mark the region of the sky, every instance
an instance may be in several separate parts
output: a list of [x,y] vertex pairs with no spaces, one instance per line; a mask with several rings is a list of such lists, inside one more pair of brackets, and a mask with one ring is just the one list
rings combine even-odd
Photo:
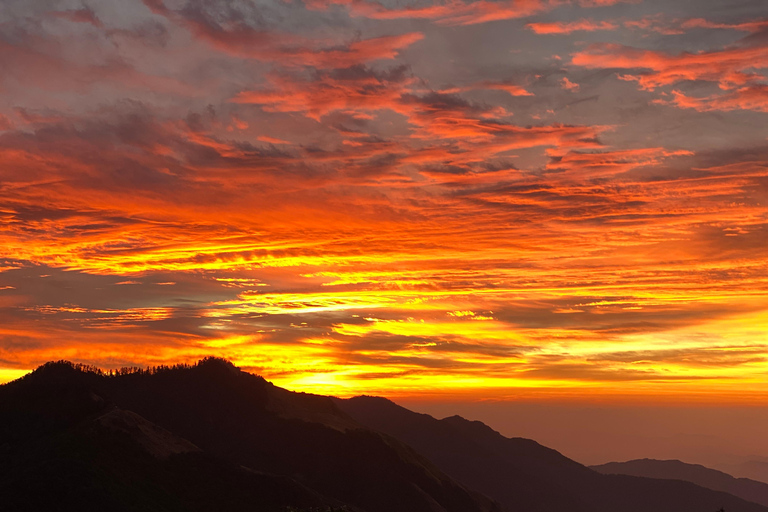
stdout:
[[0,18],[0,381],[13,380],[48,360],[66,359],[108,368],[170,364],[219,355],[288,389],[343,396],[375,394],[422,403],[612,404],[765,407],[768,392],[768,5],[762,0],[182,0],[2,0]]

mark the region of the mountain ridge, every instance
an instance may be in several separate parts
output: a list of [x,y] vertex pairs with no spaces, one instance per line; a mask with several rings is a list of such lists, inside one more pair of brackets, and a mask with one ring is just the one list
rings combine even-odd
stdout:
[[684,482],[617,475],[602,475],[530,439],[507,438],[481,422],[454,416],[440,420],[405,409],[383,397],[360,397],[347,400],[285,390],[218,358],[206,358],[196,364],[109,372],[66,362],[50,362],[24,377],[0,387],[0,454],[7,463],[0,469],[0,493],[20,511],[93,509],[106,506],[118,511],[201,511],[205,510],[271,512],[299,511],[398,512],[614,512],[713,512],[721,507],[731,512],[768,512],[768,508]]
[[[402,440],[423,454],[449,475],[470,488],[474,488],[500,502],[506,511],[558,512],[562,510],[581,512],[638,512],[667,510],[674,512],[705,510],[766,510],[761,506],[689,483],[616,475],[602,475],[530,439],[505,437],[483,423],[453,416],[438,420],[426,414],[414,413],[389,400],[378,397],[362,396],[344,400],[337,399],[336,403],[357,421]],[[509,481],[516,481],[517,485],[510,486]]]
[[[186,474],[180,474],[178,459],[197,461],[205,467],[219,465],[236,481],[244,481],[243,487],[229,491],[243,498],[220,510],[242,510],[255,474],[267,482],[258,488],[270,494],[268,483],[283,478],[285,490],[305,488],[312,492],[297,492],[297,503],[290,502],[290,492],[272,496],[290,506],[346,506],[353,511],[386,512],[390,510],[450,512],[496,512],[496,506],[489,500],[458,485],[413,450],[395,439],[354,423],[325,396],[292,394],[290,402],[275,412],[274,402],[286,393],[260,377],[243,372],[222,360],[203,360],[199,365],[128,372],[110,376],[66,363],[47,364],[26,377],[0,387],[0,431],[21,472],[34,473],[53,460],[69,465],[84,464],[83,482],[96,485],[106,504],[113,505],[109,495],[111,489],[123,497],[127,493],[96,453],[112,442],[120,471],[141,482],[149,457],[132,436],[106,428],[97,419],[117,408],[149,428],[163,429],[201,449],[203,454],[172,454],[162,468],[170,474],[153,477],[172,481],[182,494],[198,491]],[[138,489],[144,501],[159,507],[157,493],[148,482]],[[10,490],[16,471],[0,472],[0,486]],[[52,447],[29,456],[24,451],[41,444]],[[368,464],[366,456],[373,458],[376,464]],[[189,504],[183,495],[176,501]]]
[[691,464],[676,460],[661,460],[644,458],[622,462],[613,462],[589,467],[604,474],[620,474],[653,478],[685,480],[704,487],[725,492],[768,507],[768,484],[747,478],[737,478],[724,472],[697,464]]

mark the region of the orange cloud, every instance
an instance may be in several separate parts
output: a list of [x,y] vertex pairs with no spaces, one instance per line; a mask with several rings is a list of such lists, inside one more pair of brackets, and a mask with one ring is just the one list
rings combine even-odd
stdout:
[[358,66],[319,75],[310,81],[283,75],[274,75],[269,78],[270,86],[259,90],[244,91],[238,94],[232,99],[233,103],[262,105],[265,110],[276,112],[294,112],[303,113],[315,120],[336,110],[361,111],[374,111],[382,109],[403,110],[400,100],[403,95],[408,93],[413,80],[405,74],[403,68],[395,69],[387,73],[378,73],[368,68]]
[[609,21],[601,21],[597,22],[592,20],[584,19],[571,22],[534,23],[526,24],[526,27],[538,34],[570,34],[577,31],[585,31],[589,32],[598,31],[608,31],[615,30],[619,27],[616,23]]
[[292,144],[288,141],[268,136],[258,136],[257,140],[268,143],[273,144]]
[[519,96],[531,96],[535,95],[523,87],[518,85],[505,83],[485,82],[477,85],[480,88],[495,90],[500,90],[508,93],[512,96],[518,97]]
[[563,77],[561,81],[561,86],[563,89],[575,92],[579,90],[580,86],[578,83],[571,82],[567,77]]
[[557,176],[561,178],[566,176],[570,178],[578,177],[585,178],[595,178],[620,174],[636,168],[659,165],[667,158],[678,156],[689,156],[694,154],[686,150],[670,151],[663,148],[645,148],[634,150],[592,152],[570,151],[561,155],[555,150],[550,150],[551,159],[544,169],[557,173]]
[[[729,92],[705,97],[691,97],[678,90],[672,92],[674,99],[658,98],[652,103],[694,109],[701,112],[718,110],[723,111],[744,110],[765,111],[765,75],[757,71],[768,67],[761,63],[768,62],[768,46],[758,45],[748,45],[732,46],[721,50],[673,55],[656,51],[641,50],[614,44],[598,44],[590,46],[587,50],[573,54],[573,64],[589,68],[612,68],[625,70],[629,73],[618,75],[621,80],[637,82],[642,90],[652,91],[660,87],[678,84],[687,81],[704,81],[717,83],[720,89]],[[711,26],[699,19],[695,19],[685,26]]]
[[453,94],[481,89],[492,90],[499,90],[509,93],[512,97],[529,96],[533,96],[535,95],[522,86],[515,84],[504,82],[497,82],[485,81],[482,82],[462,87],[454,87],[441,90],[440,93],[445,94]]
[[[577,5],[587,8],[614,5],[625,0],[517,0],[489,1],[485,0],[467,1],[454,0],[450,2],[417,7],[387,8],[378,2],[366,0],[332,0],[332,4],[343,5],[347,7],[352,15],[376,19],[430,19],[439,24],[451,26],[460,25],[471,25],[495,21],[521,18],[548,11],[563,5]],[[312,9],[326,9],[329,3],[313,1],[307,3]]]
[[[468,25],[527,16],[553,8],[556,3],[549,0],[533,0],[492,2],[483,0],[466,2],[456,1],[445,4],[435,4],[423,7],[408,7],[397,9],[386,8],[377,2],[370,2],[366,0],[334,0],[334,3],[347,6],[353,16],[358,16],[376,19],[393,19],[414,18],[429,19],[445,25]],[[323,4],[309,4],[321,8]]]
[[716,29],[733,30],[754,33],[768,27],[768,21],[764,20],[751,20],[746,22],[734,23],[730,23],[716,22],[702,18],[676,19],[665,19],[662,14],[645,17],[639,20],[628,20],[623,23],[625,27],[651,31],[666,35],[676,35],[683,34],[693,29],[701,28],[708,29]]
[[715,82],[723,89],[729,89],[765,79],[762,75],[752,72],[756,65],[768,61],[768,47],[735,47],[722,50],[674,55],[656,51],[642,50],[616,44],[601,43],[589,46],[585,51],[576,52],[572,57],[572,64],[592,69],[598,68],[602,69],[611,68],[627,70],[638,70],[639,74],[626,74],[621,77],[626,80],[638,82],[642,89],[649,90],[687,80],[699,80]]
[[694,109],[701,112],[714,111],[748,110],[762,112],[768,112],[768,85],[757,84],[740,88],[726,94],[703,97],[690,97],[677,90],[672,91],[674,98],[668,102],[661,99],[660,103],[671,104],[680,108]]
[[399,35],[379,37],[351,42],[343,49],[331,48],[311,49],[296,51],[292,49],[279,57],[290,62],[294,59],[303,65],[310,65],[322,68],[342,68],[380,59],[393,59],[398,55],[399,51],[423,39],[424,35],[420,33],[408,33]]
[[[453,92],[479,88],[502,90],[514,96],[530,96],[529,92],[517,85],[493,82],[486,82],[463,88],[455,88],[446,92],[417,95],[413,90],[414,80],[396,69],[389,73],[377,73],[362,66],[319,75],[310,82],[285,76],[273,76],[270,87],[260,90],[241,92],[231,100],[236,103],[257,104],[267,111],[280,112],[297,112],[319,121],[322,117],[337,111],[360,115],[370,111],[390,110],[406,117],[409,124],[418,129],[413,138],[417,140],[470,138],[474,139],[497,140],[506,139],[518,141],[500,144],[499,152],[518,148],[556,144],[558,139],[551,139],[551,133],[567,133],[570,129],[562,127],[549,131],[538,128],[524,129],[500,121],[511,114],[502,108],[490,108],[465,100]],[[574,127],[585,138],[595,138],[596,130]],[[543,142],[520,142],[540,138],[533,133],[542,135]],[[410,144],[404,144],[400,150],[409,151]],[[416,158],[424,158],[426,154],[422,149]]]
[[715,22],[701,18],[692,18],[681,22],[680,26],[685,29],[696,28],[725,29],[749,32],[758,32],[768,27],[768,20],[751,20],[746,22],[736,23],[729,23]]
[[276,30],[265,30],[252,27],[243,22],[231,23],[223,26],[209,17],[193,11],[183,9],[175,11],[167,7],[163,0],[142,0],[152,11],[188,29],[195,37],[208,43],[218,50],[234,56],[269,61],[279,61],[282,65],[312,66],[323,68],[343,68],[381,59],[393,59],[398,55],[399,51],[422,39],[424,34],[414,32],[402,34],[344,41],[336,39],[314,39]]

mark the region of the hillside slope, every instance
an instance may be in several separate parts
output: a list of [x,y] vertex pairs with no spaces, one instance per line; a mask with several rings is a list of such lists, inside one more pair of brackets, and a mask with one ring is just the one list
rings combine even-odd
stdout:
[[482,423],[455,416],[439,420],[425,414],[414,413],[386,399],[374,397],[358,397],[347,400],[337,400],[338,406],[358,422],[402,440],[427,457],[446,473],[465,485],[478,490],[501,503],[506,511],[547,512],[650,512],[713,512],[721,508],[731,512],[767,512],[767,508],[725,493],[703,488],[688,482],[643,478],[621,475],[603,475],[571,460],[558,453],[531,440],[519,438],[507,438]]
[[618,474],[663,479],[672,479],[688,481],[710,489],[726,492],[742,498],[768,507],[768,484],[745,478],[736,478],[726,473],[699,465],[685,463],[678,460],[667,460],[640,459],[624,462],[614,462],[590,467],[594,470],[604,474]]
[[[54,506],[48,510],[94,509],[97,505],[122,510],[282,510],[286,507],[342,506],[366,512],[492,512],[497,509],[491,501],[457,484],[414,451],[393,438],[361,426],[339,410],[329,397],[290,393],[221,360],[207,359],[194,366],[112,376],[85,371],[67,363],[49,363],[22,379],[0,387],[0,434],[4,463],[0,476],[0,493],[21,504],[30,500]],[[44,496],[59,493],[59,503]]]

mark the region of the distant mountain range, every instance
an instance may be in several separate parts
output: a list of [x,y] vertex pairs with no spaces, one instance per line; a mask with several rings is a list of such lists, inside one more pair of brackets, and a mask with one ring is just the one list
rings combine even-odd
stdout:
[[66,362],[47,363],[23,378],[0,387],[0,509],[15,511],[122,511],[409,512],[717,512],[768,512],[768,507],[684,481],[600,474],[530,440],[506,438],[483,424],[456,417],[441,420],[412,412],[382,398],[362,397],[346,400],[283,390],[222,360],[209,357],[195,365],[108,374]]
[[731,496],[682,481],[650,479],[618,475],[604,475],[594,471],[528,439],[505,437],[480,422],[466,420],[458,416],[438,420],[428,415],[415,413],[383,398],[371,397],[358,397],[347,400],[336,400],[337,404],[354,419],[368,426],[402,440],[434,462],[439,468],[458,481],[499,501],[505,511],[630,512],[716,510],[722,507],[725,511],[766,508],[740,500],[736,503]]
[[768,507],[768,484],[766,483],[745,478],[736,478],[726,473],[698,465],[685,463],[678,460],[666,460],[641,459],[624,462],[614,462],[590,467],[594,470],[604,474],[619,474],[661,479],[672,479],[688,481],[704,487],[729,493],[742,498]]
[[768,458],[755,459],[733,464],[719,464],[716,468],[722,471],[737,477],[742,477],[747,478],[765,483],[768,483]]

